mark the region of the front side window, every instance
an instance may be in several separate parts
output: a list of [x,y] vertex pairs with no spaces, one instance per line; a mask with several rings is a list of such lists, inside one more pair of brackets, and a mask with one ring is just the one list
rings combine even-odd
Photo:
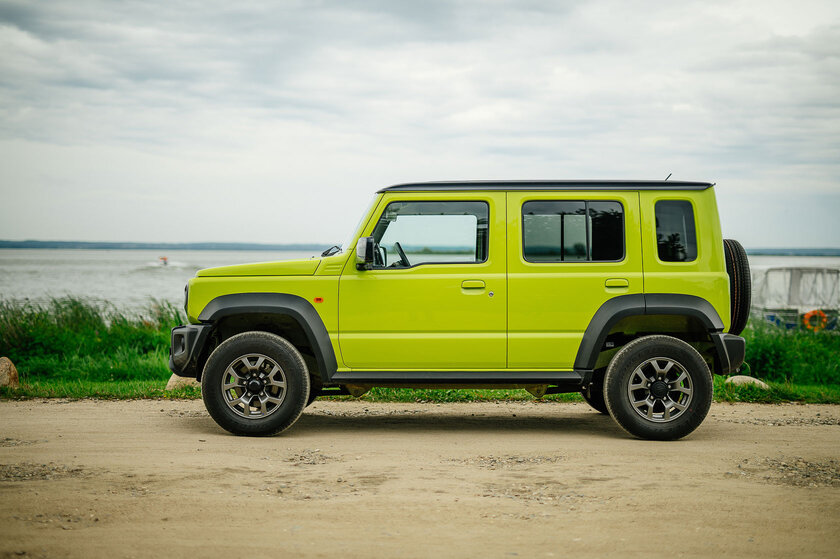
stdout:
[[426,263],[477,263],[487,261],[489,209],[487,202],[467,201],[433,202],[417,201],[413,202],[392,202],[388,204],[373,231],[373,236],[378,248],[375,257],[375,267],[404,268]]
[[620,203],[615,201],[530,201],[523,204],[522,211],[523,235],[523,251],[525,259],[530,262],[593,262],[622,260],[624,256],[624,240],[623,209]]
[[697,256],[697,244],[693,208],[690,202],[683,200],[660,200],[655,203],[655,213],[658,254],[660,260],[668,262],[685,262],[694,261]]

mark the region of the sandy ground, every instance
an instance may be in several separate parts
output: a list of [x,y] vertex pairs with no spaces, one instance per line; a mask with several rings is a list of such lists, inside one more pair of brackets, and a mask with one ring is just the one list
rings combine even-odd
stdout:
[[259,555],[279,557],[582,557],[625,556],[838,557],[840,546],[840,406],[715,404],[705,423],[691,436],[673,444],[632,440],[610,420],[579,403],[374,404],[361,402],[316,402],[287,434],[271,438],[240,438],[226,434],[208,417],[200,401],[65,402],[54,401],[0,402],[0,557],[239,557]]

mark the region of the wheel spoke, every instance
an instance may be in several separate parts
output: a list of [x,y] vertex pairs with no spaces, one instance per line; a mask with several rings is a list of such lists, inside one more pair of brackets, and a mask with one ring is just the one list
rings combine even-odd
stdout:
[[236,379],[236,380],[241,381],[243,380],[242,376],[233,368],[233,363],[232,365],[228,367],[226,371],[226,375],[230,375]]
[[670,399],[669,398],[669,403],[673,405],[673,407],[674,407],[681,412],[684,411],[687,407],[687,405],[682,404]]

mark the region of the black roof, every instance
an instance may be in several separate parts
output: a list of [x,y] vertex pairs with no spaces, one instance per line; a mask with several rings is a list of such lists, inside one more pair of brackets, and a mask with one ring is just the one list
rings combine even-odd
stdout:
[[665,181],[661,180],[651,181],[627,180],[513,180],[509,181],[498,180],[494,181],[451,181],[408,183],[394,185],[381,189],[378,193],[393,191],[436,191],[459,190],[496,190],[500,191],[515,190],[704,190],[710,188],[715,183],[688,181]]

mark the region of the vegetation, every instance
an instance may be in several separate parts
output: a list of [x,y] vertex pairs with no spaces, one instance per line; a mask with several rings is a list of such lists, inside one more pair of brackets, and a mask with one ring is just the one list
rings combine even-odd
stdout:
[[[183,389],[172,393],[163,390],[170,373],[168,366],[169,330],[184,321],[182,311],[169,303],[155,302],[143,313],[131,314],[81,299],[61,298],[45,304],[0,302],[0,354],[11,358],[20,372],[22,387],[18,389],[0,388],[0,397],[23,398],[44,397],[133,399],[138,398],[195,398],[200,396],[198,389]],[[747,361],[752,375],[768,381],[771,391],[762,391],[750,386],[736,387],[724,384],[722,378],[715,378],[715,398],[720,401],[840,403],[840,332],[787,330],[754,321],[744,334],[747,339]],[[367,401],[414,401],[459,402],[486,400],[532,400],[533,396],[522,390],[420,390],[376,388],[362,398]],[[576,394],[546,395],[545,401],[577,401],[582,399]]]

